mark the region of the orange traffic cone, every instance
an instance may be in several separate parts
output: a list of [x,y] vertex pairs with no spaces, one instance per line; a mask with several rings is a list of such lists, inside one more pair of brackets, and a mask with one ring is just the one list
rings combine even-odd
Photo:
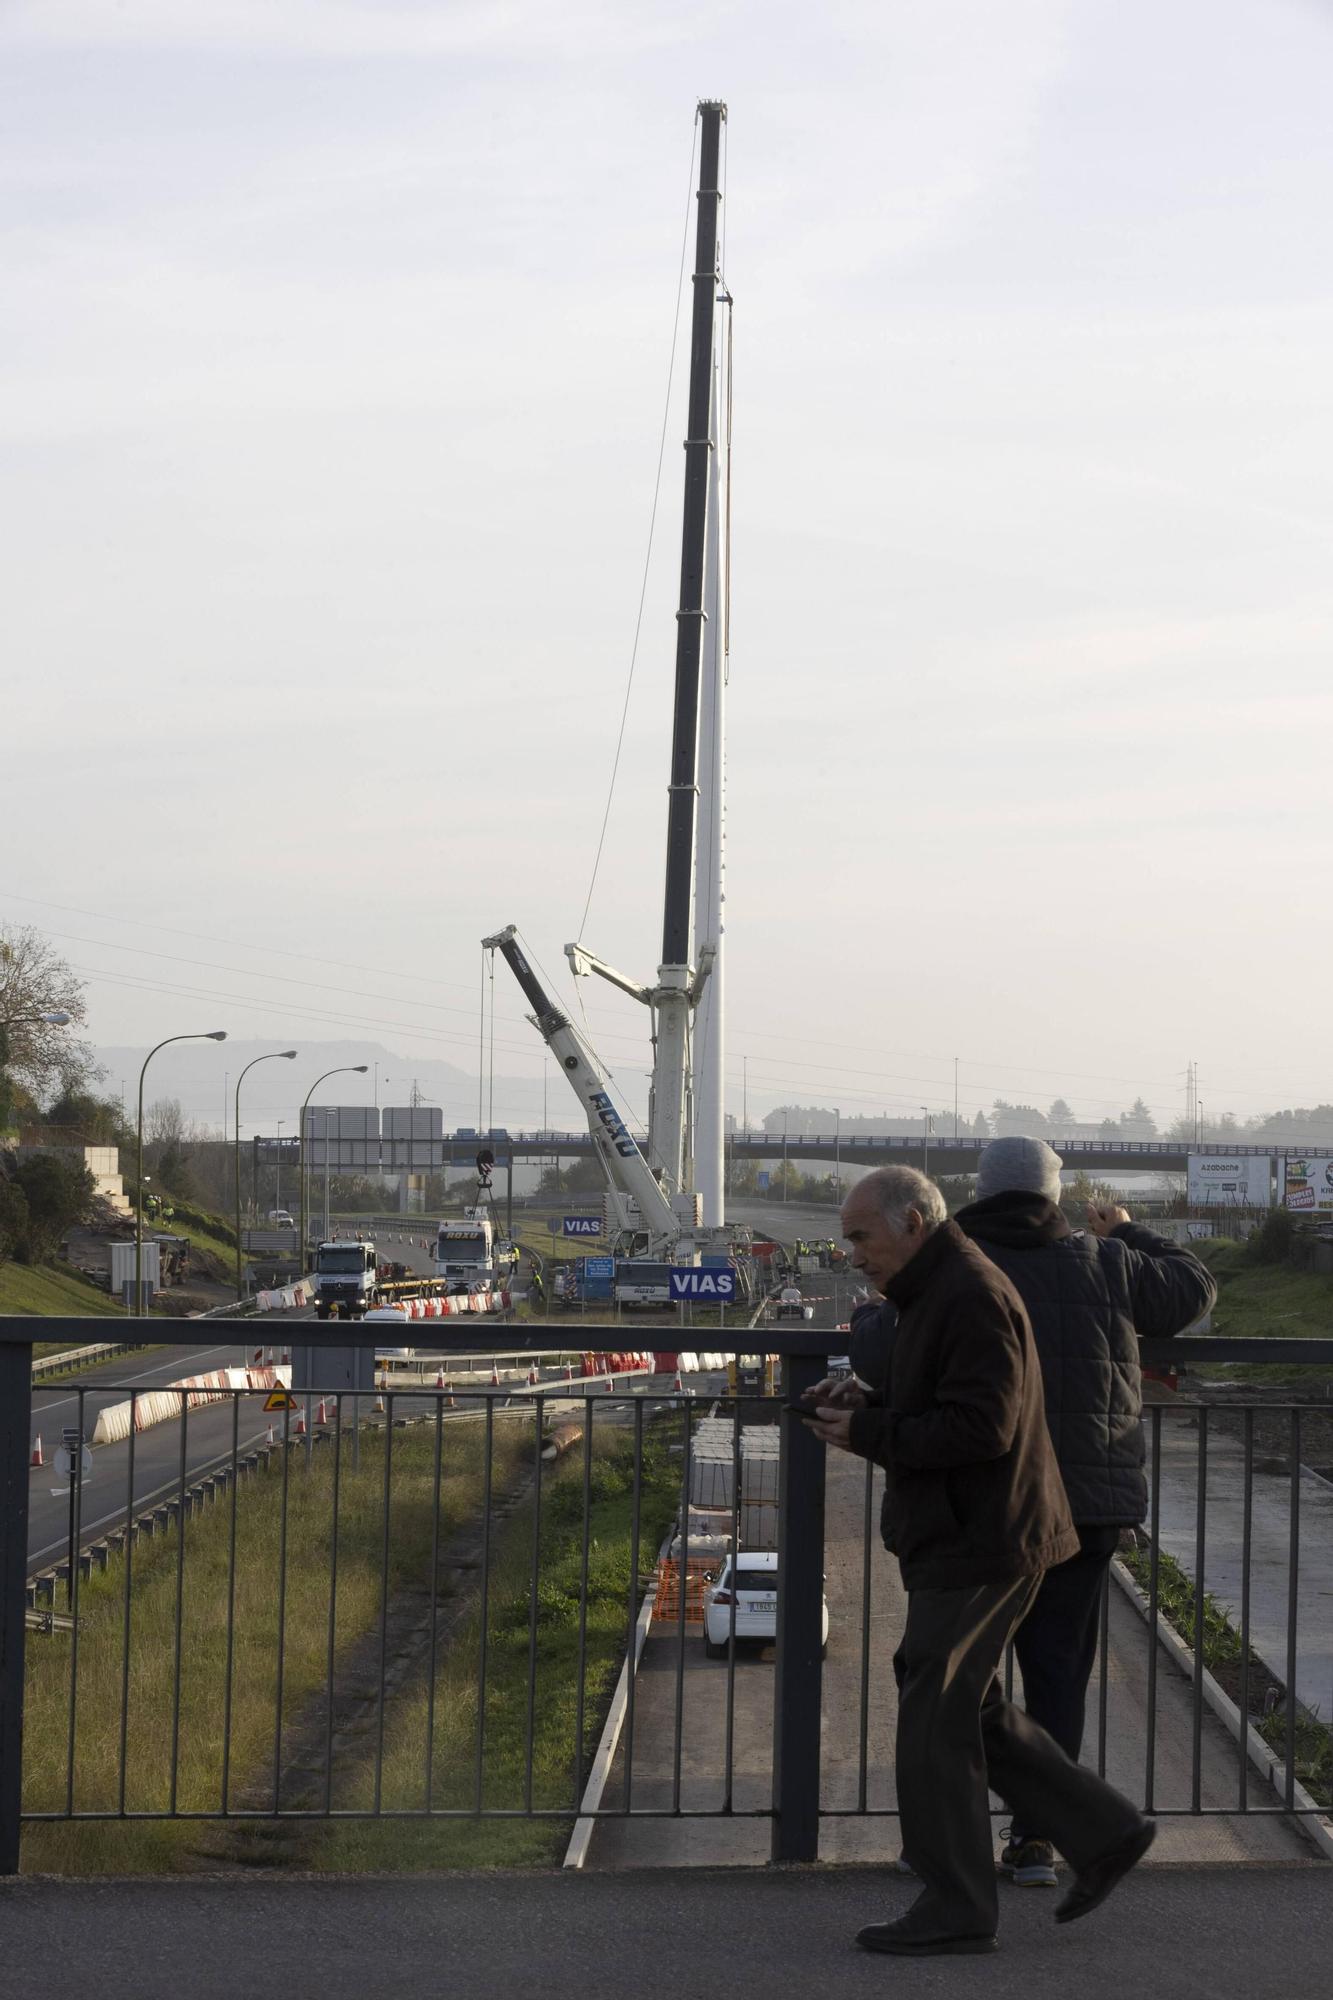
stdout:
[[316,1417],[317,1424],[322,1426],[327,1425],[330,1420],[327,1413],[326,1399],[321,1398],[318,1405]]
[[678,1368],[674,1375],[673,1386],[673,1394],[679,1395],[683,1393],[683,1386],[681,1374]]
[[266,1445],[271,1447],[275,1445],[276,1441],[275,1429],[273,1425],[269,1425],[266,1438]]
[[436,1389],[443,1389],[447,1386],[442,1369],[437,1371],[437,1375],[435,1385]]
[[564,1368],[564,1378],[567,1382],[573,1380],[574,1376],[572,1364],[567,1361]]
[[306,1436],[308,1432],[304,1407],[299,1410],[294,1436],[301,1437]]
[[41,1468],[44,1464],[44,1457],[41,1436],[37,1434],[30,1459],[30,1465],[35,1468]]
[[527,1381],[529,1387],[534,1387],[538,1385],[538,1373],[536,1365],[534,1364],[530,1366]]
[[452,1409],[456,1407],[456,1400],[453,1389],[452,1383],[446,1382],[445,1387],[446,1391],[445,1406]]
[[500,1379],[495,1361],[493,1361],[491,1380],[491,1386],[497,1389],[500,1385]]
[[291,1355],[290,1348],[284,1347],[282,1354],[282,1365],[290,1365],[291,1359]]

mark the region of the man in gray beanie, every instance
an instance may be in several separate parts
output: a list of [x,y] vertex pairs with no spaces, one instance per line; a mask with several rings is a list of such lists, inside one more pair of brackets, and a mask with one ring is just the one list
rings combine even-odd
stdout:
[[[1060,1208],[1062,1160],[1043,1140],[1004,1136],[980,1153],[976,1199],[954,1217],[961,1230],[1008,1277],[1028,1311],[1041,1364],[1047,1423],[1080,1542],[1079,1553],[1048,1571],[1013,1644],[1023,1677],[1025,1709],[1074,1760],[1079,1758],[1104,1580],[1122,1528],[1140,1525],[1147,1510],[1138,1337],[1175,1335],[1198,1319],[1215,1301],[1216,1287],[1207,1269],[1184,1248],[1134,1223],[1121,1205],[1087,1205],[1087,1231],[1072,1232]],[[1014,1824],[1000,1858],[1001,1867],[1018,1886],[1056,1886],[1055,1855],[1044,1828]]]

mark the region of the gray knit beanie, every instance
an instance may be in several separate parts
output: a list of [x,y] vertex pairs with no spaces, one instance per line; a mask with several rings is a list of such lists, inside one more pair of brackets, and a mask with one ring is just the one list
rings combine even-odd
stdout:
[[1015,1136],[996,1139],[986,1146],[979,1155],[976,1195],[979,1200],[1005,1192],[1027,1192],[1040,1194],[1058,1204],[1061,1193],[1061,1158],[1045,1141]]

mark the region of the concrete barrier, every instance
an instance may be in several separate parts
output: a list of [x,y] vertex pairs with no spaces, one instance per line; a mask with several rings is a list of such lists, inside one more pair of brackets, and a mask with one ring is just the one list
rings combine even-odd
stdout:
[[131,1399],[104,1407],[99,1413],[90,1443],[96,1446],[125,1440],[132,1428],[139,1432],[171,1419],[179,1420],[182,1407],[193,1408],[227,1399],[230,1392],[239,1389],[255,1392],[270,1391],[276,1387],[291,1387],[291,1367],[276,1365],[251,1368],[230,1367],[200,1376],[186,1377],[160,1390],[147,1391]]

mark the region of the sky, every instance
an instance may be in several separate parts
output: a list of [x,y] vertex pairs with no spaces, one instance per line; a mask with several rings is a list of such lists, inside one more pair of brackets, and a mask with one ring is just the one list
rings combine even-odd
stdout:
[[[623,757],[583,940],[641,979],[659,953],[684,427],[684,343],[666,396],[698,97],[727,99],[726,278],[736,302],[728,914],[729,1110],[794,1101],[912,1114],[959,1089],[965,1114],[1002,1096],[1099,1118],[1142,1093],[1164,1123],[1183,1110],[1187,1062],[1211,1111],[1333,1100],[1323,1001],[1333,975],[1329,924],[1333,426],[1326,379],[1333,336],[1333,6],[1322,0],[878,0],[452,4],[431,0],[10,0],[0,14],[1,578],[5,607],[0,922],[37,924],[88,981],[91,1038],[119,1051],[198,1026],[249,1040],[329,1039],[477,1068],[482,936],[514,921],[567,1001],[563,943],[579,935],[626,690],[666,410],[661,487]],[[643,1010],[602,986],[583,995],[590,1030],[634,1109],[647,1095]],[[496,975],[495,1071],[534,1084],[543,1050],[502,964]]]

